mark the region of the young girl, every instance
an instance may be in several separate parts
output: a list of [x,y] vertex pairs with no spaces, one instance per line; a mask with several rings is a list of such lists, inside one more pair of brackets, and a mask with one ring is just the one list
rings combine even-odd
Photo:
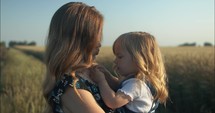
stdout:
[[112,82],[122,81],[116,93],[110,88],[105,78],[109,78],[108,81],[111,81],[109,76],[105,69],[97,68],[96,67],[92,74],[92,79],[98,84],[102,97],[106,105],[113,109],[119,108],[116,111],[120,113],[136,113],[134,112],[143,113],[154,112],[157,107],[159,102],[161,103],[165,103],[168,96],[167,85],[166,87],[167,78],[160,50],[158,45],[154,37],[148,33],[144,32],[130,32],[121,35],[114,43],[113,47],[113,51],[116,58],[114,62],[116,72],[122,77],[118,80],[114,78],[110,85],[117,84]]

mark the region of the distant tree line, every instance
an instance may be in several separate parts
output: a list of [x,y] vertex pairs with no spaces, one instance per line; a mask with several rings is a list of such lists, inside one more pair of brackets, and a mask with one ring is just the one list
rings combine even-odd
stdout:
[[4,41],[0,41],[0,47],[6,47],[6,45]]
[[187,43],[181,44],[178,46],[196,46],[196,45],[195,41],[194,43]]
[[[0,69],[3,64],[6,58],[6,51],[7,53],[5,42],[1,41],[0,42]],[[0,86],[0,94],[2,90]],[[0,83],[0,85],[1,85],[1,84]]]
[[[178,46],[196,46],[198,45],[194,42],[192,43],[187,43],[181,44]],[[205,46],[212,46],[214,45],[209,42],[206,42],[202,45]]]
[[205,41],[204,46],[213,46],[211,43],[207,42],[206,43]]
[[36,42],[34,41],[30,42],[24,41],[10,41],[9,43],[9,47],[13,47],[17,45],[25,45],[32,46],[36,46]]

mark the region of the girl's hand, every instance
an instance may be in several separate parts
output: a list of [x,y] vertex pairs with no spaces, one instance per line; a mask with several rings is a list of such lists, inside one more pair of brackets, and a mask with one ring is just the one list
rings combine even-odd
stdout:
[[96,65],[95,68],[97,68],[97,69],[105,74],[105,76],[113,76],[108,69],[101,65]]
[[95,68],[91,68],[90,75],[90,76],[94,83],[95,82],[97,84],[98,84],[106,80],[105,77],[104,73],[99,70],[100,69]]
[[[98,77],[102,77],[104,78],[99,78],[102,80],[97,80],[99,79],[95,77],[98,75],[96,73],[95,75],[95,71],[94,73],[92,72],[93,73],[89,75],[91,75],[91,79],[97,84],[101,84],[100,83],[105,81],[103,80],[106,80],[110,87],[115,91],[117,91],[117,88],[118,90],[120,84],[120,80],[116,77],[111,74],[108,69],[101,65],[96,65],[92,66],[90,70],[95,70],[96,68],[98,72],[99,70],[100,75],[103,75]],[[100,74],[102,73],[104,74]],[[96,80],[94,79],[98,79]]]

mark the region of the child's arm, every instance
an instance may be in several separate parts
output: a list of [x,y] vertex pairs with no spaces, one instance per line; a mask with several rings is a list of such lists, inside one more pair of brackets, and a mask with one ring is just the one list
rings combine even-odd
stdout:
[[128,103],[131,99],[131,98],[123,93],[119,92],[115,93],[110,87],[107,82],[105,78],[105,76],[102,72],[97,69],[95,69],[92,73],[91,77],[93,81],[97,83],[99,87],[101,95],[104,101],[107,106],[113,109],[118,108]]
[[105,77],[106,80],[109,86],[115,91],[117,90],[120,84],[120,82],[118,78],[112,75],[109,71],[110,70],[107,70],[104,66],[98,65],[95,67],[100,70],[100,71],[104,73]]

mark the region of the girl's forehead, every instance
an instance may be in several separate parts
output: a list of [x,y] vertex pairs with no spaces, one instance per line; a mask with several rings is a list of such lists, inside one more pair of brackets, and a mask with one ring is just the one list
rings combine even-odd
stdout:
[[122,49],[121,48],[122,45],[119,40],[117,40],[114,45],[114,50]]
[[114,54],[118,54],[124,51],[125,49],[125,47],[123,45],[121,40],[117,40],[114,44],[113,49]]

